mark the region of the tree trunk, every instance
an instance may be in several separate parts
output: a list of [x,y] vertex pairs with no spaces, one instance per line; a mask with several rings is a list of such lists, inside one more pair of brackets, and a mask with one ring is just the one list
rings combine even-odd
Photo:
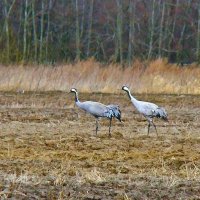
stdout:
[[162,9],[162,14],[160,24],[159,40],[158,55],[159,58],[163,57],[162,56],[162,52],[161,51],[162,47],[163,35],[163,26],[164,22],[165,8],[165,2],[163,2]]
[[23,39],[23,63],[26,59],[27,47],[27,12],[28,4],[28,0],[25,0],[25,4],[24,15],[24,24]]
[[169,39],[168,49],[173,50],[174,50],[173,39],[174,41],[174,34],[176,25],[177,13],[177,8],[179,4],[179,0],[176,0],[176,3],[175,8],[172,9],[175,9],[174,18],[172,28],[172,30],[170,34],[171,36]]
[[200,63],[200,3],[199,1],[198,10],[198,21],[197,36],[197,49],[196,54],[197,58],[197,62]]
[[134,26],[135,20],[135,14],[134,16],[135,11],[136,1],[132,2],[134,1],[130,0],[129,3],[129,35],[128,52],[127,59],[129,66],[130,66],[134,58],[134,48],[135,40],[134,42],[135,38],[135,24]]
[[93,10],[94,0],[91,0],[90,3],[89,17],[88,26],[88,38],[87,47],[87,51],[86,54],[88,58],[90,55],[90,50],[91,38],[92,28],[92,24]]
[[85,4],[85,0],[83,0],[82,5],[82,13],[83,11],[82,15],[80,27],[80,38],[84,37],[83,36],[84,30],[85,16],[85,9],[86,11],[87,13],[87,9],[84,8],[86,7]]
[[78,0],[75,0],[76,17],[76,61],[80,61],[80,37],[79,22],[79,11],[78,4]]
[[[19,16],[20,14],[19,21],[19,27],[17,35],[17,50],[20,51],[22,47],[23,41],[22,42],[23,37],[21,40],[21,31],[23,27],[23,17],[24,19],[23,15],[24,17],[23,5],[22,7],[23,3],[24,2],[20,3]],[[17,62],[21,61],[21,59],[22,59],[20,54],[18,52],[16,59]]]
[[44,24],[44,0],[41,0],[41,13],[40,28],[40,39],[39,54],[39,61],[42,62],[43,56],[43,38]]
[[117,61],[119,56],[119,61],[122,66],[123,62],[123,55],[122,40],[122,0],[116,0],[117,4],[117,20],[116,37],[117,35],[116,41],[116,45],[117,51],[116,49],[115,56],[115,57]]
[[10,40],[9,27],[8,16],[6,16],[5,20],[5,24],[6,38],[6,62],[9,62],[10,56]]
[[47,25],[46,38],[46,42],[45,55],[45,59],[47,62],[48,58],[48,49],[49,45],[48,47],[49,41],[49,36],[50,22],[50,10],[52,6],[52,0],[49,0],[48,8],[47,15]]
[[155,16],[155,0],[153,0],[152,13],[151,18],[150,33],[149,49],[148,54],[148,59],[151,59],[153,47],[153,42],[154,32],[154,28],[155,18],[154,20]]
[[33,33],[34,47],[34,62],[38,61],[37,60],[37,55],[38,47],[37,34],[36,27],[35,16],[36,18],[35,13],[35,0],[32,0],[32,19]]
[[6,40],[6,62],[9,62],[10,58],[10,41],[9,26],[9,17],[11,12],[16,0],[13,0],[10,6],[11,7],[8,7],[8,3],[7,0],[4,0],[4,5],[5,3],[4,7],[5,17],[5,24]]
[[[168,4],[166,2],[165,4],[165,10],[166,16],[163,18],[165,18],[164,21],[163,34],[164,40],[162,45],[163,47],[161,48],[165,50],[166,51],[164,52],[169,52],[170,51],[170,49],[168,49],[168,44],[170,36],[169,31],[170,27],[169,29],[170,20],[170,16],[171,18],[170,13],[170,8]],[[169,53],[168,53],[168,55],[169,57]]]

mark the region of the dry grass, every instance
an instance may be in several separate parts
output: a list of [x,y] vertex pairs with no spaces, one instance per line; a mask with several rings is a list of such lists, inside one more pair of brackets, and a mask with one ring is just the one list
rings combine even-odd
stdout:
[[136,61],[131,66],[124,69],[118,65],[114,64],[111,64],[107,66],[103,66],[91,59],[89,60],[74,64],[67,64],[54,67],[50,66],[9,66],[11,67],[1,66],[0,71],[0,91],[18,90],[23,89],[27,91],[33,91],[38,90],[43,91],[56,90],[67,91],[72,87],[76,87],[83,92],[99,92],[118,93],[122,85],[127,84],[136,93],[160,93],[173,94],[171,93],[180,94],[200,94],[200,69],[198,65],[194,64],[184,67],[176,66],[178,65],[168,64],[166,60],[159,59],[148,63]]
[[[159,137],[157,138],[153,128],[149,137],[147,137],[147,122],[133,110],[132,106],[125,94],[108,94],[92,93],[80,94],[80,100],[100,100],[104,104],[114,103],[121,105],[123,123],[113,120],[112,137],[108,137],[108,120],[100,120],[101,127],[97,137],[94,135],[95,119],[74,107],[74,97],[63,92],[45,93],[38,92],[19,94],[11,92],[0,93],[0,188],[0,199],[7,199],[106,199],[126,200],[133,199],[200,199],[200,139],[199,135],[200,129],[199,122],[200,116],[199,103],[200,97],[187,95],[137,95],[137,98],[152,101],[166,107],[169,114],[170,123],[166,125],[163,121],[156,120]],[[67,106],[63,107],[67,100]]]

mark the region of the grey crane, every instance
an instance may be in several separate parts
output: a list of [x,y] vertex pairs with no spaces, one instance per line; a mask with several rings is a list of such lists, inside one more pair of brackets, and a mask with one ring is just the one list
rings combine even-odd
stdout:
[[153,103],[141,101],[137,100],[136,98],[132,96],[128,87],[123,85],[122,90],[126,91],[132,103],[135,107],[139,113],[140,113],[147,119],[148,123],[148,136],[149,134],[149,130],[151,125],[153,125],[156,131],[157,137],[158,135],[156,126],[153,122],[153,119],[154,117],[159,118],[163,120],[168,121],[167,114],[167,113],[163,107],[160,107]]
[[109,105],[105,105],[101,103],[97,102],[91,101],[80,102],[78,98],[78,93],[77,89],[73,88],[69,91],[75,93],[75,102],[78,107],[85,111],[89,113],[96,118],[96,134],[97,136],[98,127],[99,129],[98,122],[99,118],[103,118],[101,117],[107,118],[110,120],[109,129],[109,136],[111,136],[111,124],[112,118],[117,118],[121,123],[121,113],[120,109],[118,105],[112,105],[114,104]]

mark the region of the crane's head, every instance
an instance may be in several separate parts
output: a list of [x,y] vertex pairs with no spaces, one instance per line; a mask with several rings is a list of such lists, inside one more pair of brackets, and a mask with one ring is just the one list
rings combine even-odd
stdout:
[[123,86],[122,89],[123,90],[128,92],[129,90],[130,89],[126,86]]
[[77,93],[77,89],[73,88],[71,88],[70,92],[72,92]]
[[74,93],[75,95],[75,102],[76,102],[80,101],[78,99],[78,93],[77,89],[73,88],[71,88],[70,93]]

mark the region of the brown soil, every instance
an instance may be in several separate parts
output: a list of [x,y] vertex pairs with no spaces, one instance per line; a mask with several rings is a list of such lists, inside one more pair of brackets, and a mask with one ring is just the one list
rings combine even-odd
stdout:
[[147,123],[143,117],[136,112],[125,93],[119,95],[103,94],[79,94],[81,100],[95,100],[106,104],[113,103],[120,105],[122,113],[122,124],[115,119],[112,125],[112,136],[108,137],[108,120],[104,119],[100,121],[101,126],[97,136],[95,136],[95,119],[74,106],[74,95],[60,92],[29,93],[22,94],[10,93],[0,93],[0,195],[2,199],[82,199],[86,200],[93,199],[165,199],[200,199],[200,110],[199,106],[200,96],[154,95],[135,95],[139,99],[151,101],[165,107],[169,115],[169,124],[158,119],[155,121],[159,135],[157,139],[155,131],[152,127],[147,137]]

